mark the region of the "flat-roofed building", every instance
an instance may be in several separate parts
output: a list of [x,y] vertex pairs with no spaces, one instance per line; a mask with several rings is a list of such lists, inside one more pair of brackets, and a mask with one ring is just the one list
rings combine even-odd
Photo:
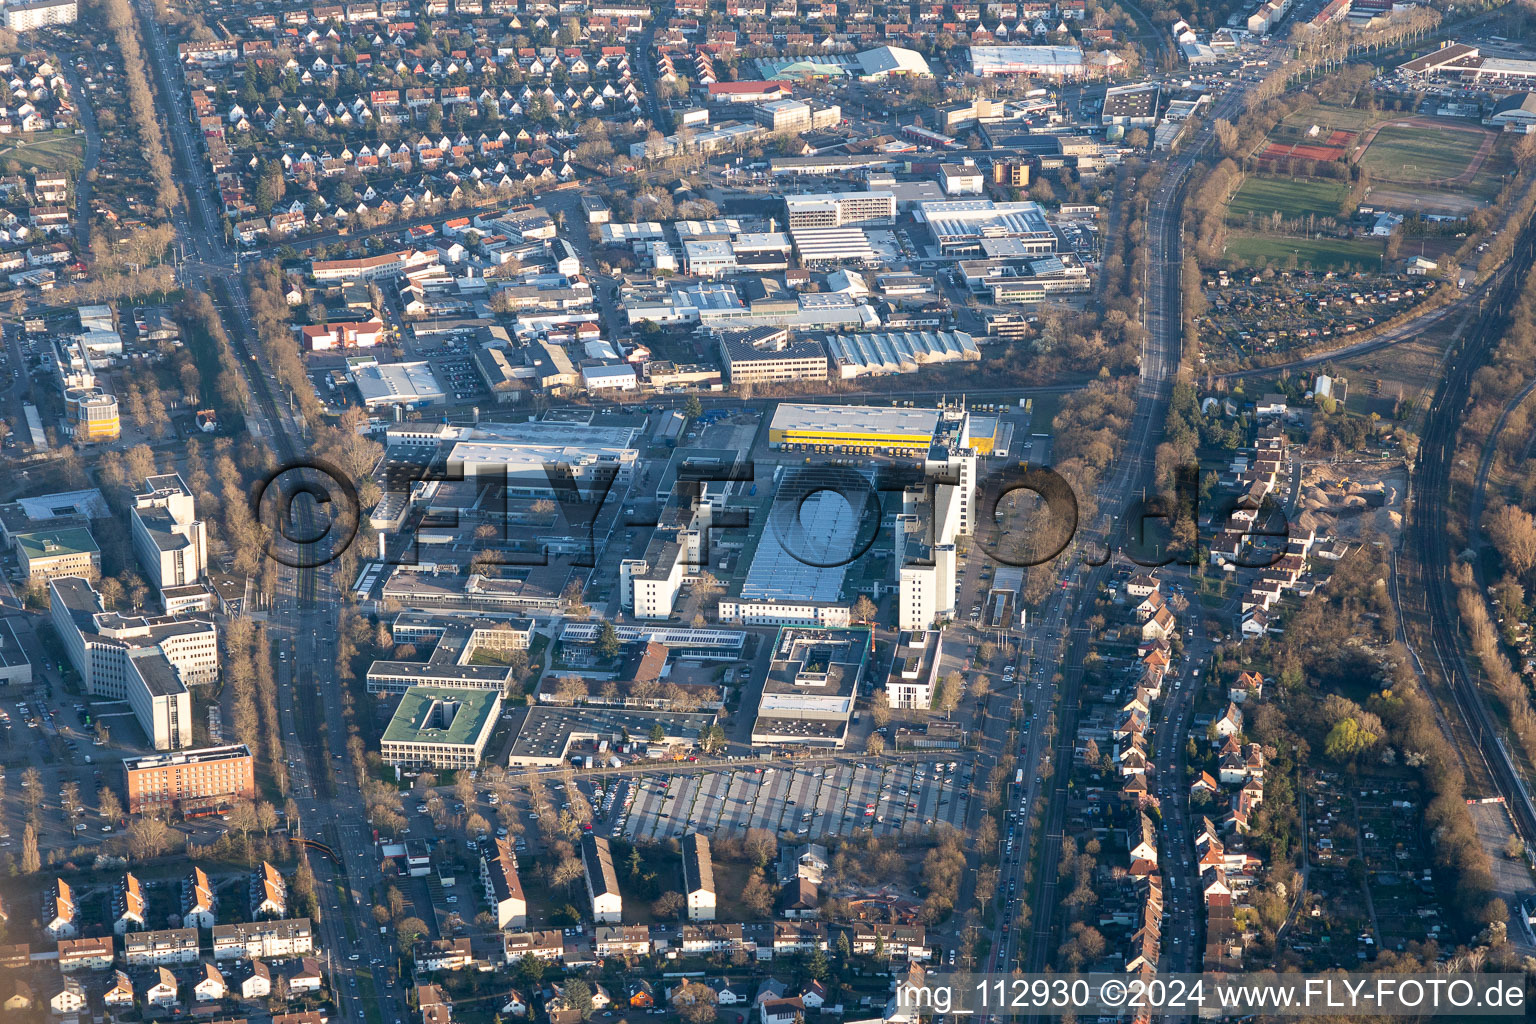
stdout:
[[129,813],[153,810],[179,810],[183,813],[226,806],[236,801],[252,799],[256,796],[253,757],[244,744],[188,750],[124,759],[123,764]]
[[940,422],[940,411],[935,409],[870,406],[779,403],[770,422],[769,445],[776,449],[844,452],[867,454],[925,455],[932,445]]
[[1156,124],[1161,89],[1157,83],[1140,84],[1110,87],[1106,92],[1101,112],[1101,124],[1107,126],[1116,125],[1128,127],[1150,127]]
[[400,766],[425,765],[441,769],[474,768],[478,765],[499,713],[501,702],[500,690],[469,690],[438,687],[411,687],[406,690],[381,740],[381,757],[385,763]]
[[101,599],[86,579],[68,575],[49,580],[52,621],[70,661],[92,695],[127,701],[145,734],[157,750],[185,747],[192,742],[192,713],[189,686],[218,679],[217,628],[209,621],[183,616],[127,616],[103,610]]
[[0,13],[6,28],[14,32],[25,32],[44,27],[76,23],[78,14],[77,0],[24,0],[20,2],[7,4]]
[[935,630],[914,630],[901,633],[885,689],[890,707],[928,711],[932,707],[942,656],[942,632]]
[[820,342],[810,339],[791,339],[788,329],[776,327],[760,327],[718,332],[718,347],[727,378],[732,384],[806,380],[825,380],[829,374],[827,352]]
[[870,647],[871,635],[869,628],[823,629],[784,627],[778,633],[751,734],[753,743],[781,745],[844,747],[847,728]]
[[1079,47],[1038,45],[971,46],[969,53],[973,73],[980,76],[1022,75],[1061,80],[1083,77],[1086,70],[1083,51]]
[[197,516],[192,493],[179,475],[173,473],[148,477],[131,510],[132,539],[135,553],[151,584],[162,593],[169,588],[190,586],[198,583],[207,572],[206,527]]
[[81,527],[34,531],[15,535],[14,542],[20,570],[26,579],[42,581],[62,576],[79,576],[93,579],[99,574],[101,566],[100,551],[89,529]]
[[811,128],[811,105],[804,101],[792,99],[783,99],[759,104],[753,109],[754,119],[771,131],[801,131]]
[[795,247],[803,264],[812,267],[849,263],[875,263],[879,257],[864,229],[858,226],[828,227],[802,226],[791,231]]
[[861,226],[885,226],[894,223],[896,212],[896,196],[888,191],[866,191],[796,195],[786,196],[784,200],[788,226],[792,232],[799,228],[819,228]]
[[28,685],[33,681],[32,664],[21,646],[10,620],[0,620],[0,684],[15,685]]

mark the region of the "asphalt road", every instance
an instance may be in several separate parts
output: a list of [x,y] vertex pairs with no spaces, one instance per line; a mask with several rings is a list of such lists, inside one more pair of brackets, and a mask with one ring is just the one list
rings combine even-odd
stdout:
[[[1027,971],[1042,971],[1054,947],[1057,874],[1078,715],[1079,687],[1090,638],[1084,621],[1091,612],[1093,598],[1110,576],[1112,561],[1099,566],[1081,565],[1068,574],[1066,586],[1054,592],[1035,621],[1031,641],[1045,647],[1021,673],[1020,695],[1034,703],[1037,728],[1050,697],[1059,688],[1057,745],[1050,747],[1036,728],[1031,728],[1018,762],[1025,772],[1025,784],[1015,796],[1019,840],[1016,859],[1005,865],[1000,887],[1004,897],[1023,886],[1023,855],[1029,849],[1028,816],[1037,795],[1046,795],[1040,864],[1032,894],[1024,894],[1034,913],[1027,939],[1011,930],[1012,910],[1000,916],[989,970],[1006,970],[1019,960]],[[1099,496],[1100,519],[1072,548],[1073,559],[1090,547],[1101,550],[1136,495],[1151,483],[1155,454],[1179,360],[1182,337],[1180,224],[1185,182],[1198,154],[1210,143],[1214,120],[1235,115],[1244,91],[1234,86],[1218,98],[1199,131],[1170,162],[1146,215],[1153,260],[1144,287],[1147,336],[1141,358],[1137,406],[1124,451]],[[1194,963],[1189,946],[1165,947],[1161,970],[1182,970]],[[1174,876],[1169,897],[1177,896],[1181,907],[1194,907],[1193,887],[1180,887]],[[1042,757],[1052,758],[1050,779],[1037,769]],[[1058,687],[1054,680],[1059,669],[1064,675]]]
[[[293,663],[309,666],[313,675],[299,682],[318,691],[327,719],[328,750],[306,751],[304,769],[295,771],[292,792],[300,806],[301,826],[333,848],[341,863],[309,853],[320,896],[319,936],[330,959],[340,1018],[373,1024],[398,1024],[408,1014],[403,991],[376,978],[374,964],[394,963],[393,938],[381,935],[370,911],[380,868],[361,798],[345,758],[346,727],[341,717],[340,684],[334,673],[334,647],[339,596],[329,572],[288,570],[281,575],[278,597],[267,625],[271,637],[297,644]],[[246,415],[251,431],[268,439],[280,461],[292,459],[306,447],[300,429],[274,398],[267,365],[260,360],[247,331],[252,320],[234,255],[225,244],[220,220],[210,203],[206,168],[190,132],[183,86],[165,37],[146,6],[138,9],[146,47],[169,115],[167,124],[189,206],[178,211],[173,221],[187,256],[182,275],[210,283],[255,402]],[[284,735],[291,753],[300,749],[294,713],[298,696],[291,668],[279,680]],[[336,764],[344,767],[327,798],[316,780],[334,773]]]

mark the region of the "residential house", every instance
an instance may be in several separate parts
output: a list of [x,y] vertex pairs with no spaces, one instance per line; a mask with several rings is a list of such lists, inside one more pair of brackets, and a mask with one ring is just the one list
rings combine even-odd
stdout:
[[[319,992],[323,984],[323,974],[320,962],[316,957],[301,957],[297,966],[285,975],[285,982],[289,993],[302,994]],[[468,939],[461,940],[467,948]]]
[[192,874],[184,883],[182,920],[185,927],[208,929],[212,928],[216,922],[216,906],[213,887],[206,874],[200,867],[194,867]]
[[93,938],[64,939],[58,942],[58,965],[61,972],[69,973],[79,970],[104,970],[111,966],[115,956],[114,943],[111,936]]
[[104,1005],[113,1009],[125,1009],[132,1008],[135,1004],[136,997],[132,983],[127,974],[121,970],[115,970],[113,974],[112,982],[104,992],[102,997]]
[[244,1000],[252,1000],[268,998],[272,990],[271,970],[263,960],[252,961],[250,971],[242,977],[239,983],[239,997]]
[[619,890],[610,847],[606,838],[589,833],[582,836],[581,847],[586,885],[592,909],[593,922],[601,924],[619,923],[622,915],[622,895]]
[[643,925],[621,926],[596,926],[594,933],[594,952],[598,957],[621,956],[646,956],[651,952],[651,941],[648,927]]
[[179,984],[175,976],[166,967],[159,967],[152,976],[153,980],[142,993],[142,998],[146,1006],[157,1007],[172,1007],[179,1001]]
[[87,1002],[84,987],[72,977],[61,976],[50,994],[48,1001],[53,1015],[62,1016],[78,1014],[85,1009]]
[[286,885],[281,875],[270,863],[263,861],[258,869],[253,873],[251,881],[251,917],[256,918],[283,918],[287,912]]
[[42,918],[44,922],[43,931],[50,938],[56,940],[76,937],[78,933],[78,910],[74,901],[71,887],[63,879],[57,879],[45,897]]
[[690,833],[684,837],[682,857],[688,920],[697,921],[713,921],[716,916],[717,903],[711,849],[708,837],[698,833]]
[[203,962],[201,975],[193,987],[194,1001],[204,1003],[223,1000],[228,996],[229,988],[223,975],[212,962]]
[[142,889],[136,876],[127,872],[117,889],[114,901],[114,916],[113,933],[120,936],[132,931],[142,931],[146,925],[145,913],[146,907]]
[[516,868],[516,860],[511,841],[505,838],[500,838],[481,853],[481,879],[487,902],[493,908],[498,928],[504,929],[525,927],[527,922],[527,904]]

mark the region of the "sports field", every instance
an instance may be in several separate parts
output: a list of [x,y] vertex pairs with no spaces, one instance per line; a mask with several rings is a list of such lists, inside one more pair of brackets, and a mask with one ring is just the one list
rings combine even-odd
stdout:
[[1314,270],[1344,270],[1356,268],[1379,269],[1384,245],[1379,241],[1320,238],[1293,238],[1269,236],[1235,231],[1229,239],[1226,254],[1228,261],[1241,266],[1254,266],[1261,257],[1271,266],[1284,266],[1293,255],[1298,267],[1310,265]]
[[23,170],[50,171],[78,169],[83,158],[85,138],[71,133],[59,132],[44,136],[34,136],[11,145],[0,148],[0,167],[13,160],[19,164]]
[[1492,147],[1494,133],[1478,129],[1417,125],[1390,124],[1380,127],[1368,142],[1358,162],[1376,178],[1400,182],[1443,182],[1463,177],[1469,182]]
[[1347,185],[1336,181],[1297,179],[1249,175],[1229,204],[1229,215],[1241,223],[1251,213],[1267,219],[1276,210],[1286,219],[1295,219],[1307,216],[1332,217],[1339,214],[1339,204],[1347,193]]

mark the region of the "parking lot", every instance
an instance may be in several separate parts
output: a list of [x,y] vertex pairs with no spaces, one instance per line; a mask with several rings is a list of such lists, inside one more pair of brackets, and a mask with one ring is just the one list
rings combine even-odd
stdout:
[[456,403],[483,398],[487,395],[482,381],[469,357],[461,355],[444,355],[433,361],[433,368],[446,391]]
[[869,764],[797,768],[757,768],[698,773],[661,778],[622,779],[608,796],[598,825],[610,835],[640,841],[661,840],[695,830],[706,833],[739,834],[753,827],[803,839],[850,835],[865,828],[880,836],[918,836],[942,823],[962,828],[968,813],[970,770],[965,766],[950,772],[947,762],[878,765]]

